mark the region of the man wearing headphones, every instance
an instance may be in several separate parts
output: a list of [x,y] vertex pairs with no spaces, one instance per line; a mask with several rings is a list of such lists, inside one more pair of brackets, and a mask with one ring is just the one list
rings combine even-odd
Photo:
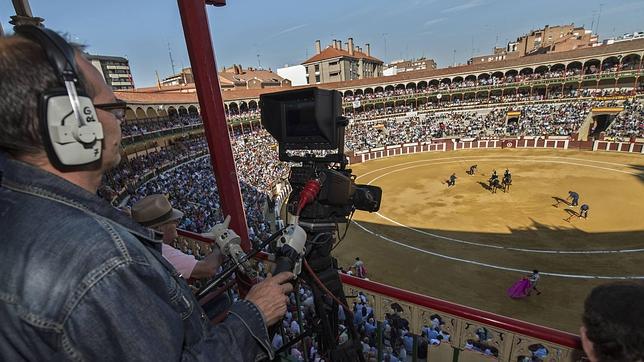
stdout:
[[245,299],[233,304],[226,319],[216,326],[211,325],[186,283],[160,254],[160,244],[152,234],[96,195],[103,173],[120,162],[120,125],[126,110],[91,64],[53,31],[35,26],[16,26],[16,36],[0,37],[0,251],[0,355],[2,360],[89,360],[104,361],[153,360],[197,360],[252,361],[263,355],[273,356],[266,327],[281,319],[286,311],[286,296],[293,288],[287,281],[294,276],[290,273],[281,273],[254,286]]

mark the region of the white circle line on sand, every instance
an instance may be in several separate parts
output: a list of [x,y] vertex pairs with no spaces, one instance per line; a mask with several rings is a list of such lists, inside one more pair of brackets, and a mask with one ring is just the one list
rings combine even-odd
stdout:
[[382,218],[400,226],[419,233],[436,238],[455,242],[465,244],[477,246],[504,250],[515,251],[534,253],[559,254],[600,254],[623,253],[643,252],[644,248],[636,249],[601,250],[563,250],[541,249],[518,248],[496,245],[492,245],[463,240],[432,233],[411,227],[385,216],[377,212],[376,214]]
[[[358,222],[354,221],[361,229],[375,236],[394,244],[420,252],[442,258],[446,259],[494,269],[508,271],[523,273],[532,273],[532,270],[527,270],[515,268],[505,267],[497,265],[479,262],[467,259],[459,258],[454,257],[426,250],[406,244],[374,232],[365,227]],[[540,272],[541,275],[569,278],[582,279],[604,279],[615,280],[638,279],[644,280],[644,276],[605,276],[589,275],[567,274],[562,273]]]

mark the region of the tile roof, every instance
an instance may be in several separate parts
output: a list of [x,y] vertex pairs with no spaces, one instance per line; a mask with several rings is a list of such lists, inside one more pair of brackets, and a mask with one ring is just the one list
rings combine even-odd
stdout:
[[568,51],[527,56],[501,61],[480,63],[478,64],[457,66],[453,67],[412,71],[402,73],[392,76],[385,76],[374,78],[359,79],[355,80],[320,84],[321,87],[332,89],[343,89],[353,87],[358,87],[368,85],[377,85],[386,84],[409,80],[416,80],[424,78],[434,78],[443,76],[460,75],[510,68],[518,68],[518,67],[567,61],[630,51],[641,54],[644,50],[644,39],[631,40],[633,41],[622,42],[594,47],[577,49]]
[[382,61],[372,56],[367,55],[366,53],[355,50],[354,55],[350,55],[348,51],[343,49],[337,49],[330,46],[320,52],[302,63],[303,64],[307,64],[324,60],[342,57],[348,58],[361,59],[366,59],[372,62],[379,63],[383,63]]
[[[115,94],[117,98],[125,101],[129,104],[157,104],[180,103],[199,103],[196,92],[189,93],[167,92],[152,92],[130,91],[116,91]],[[258,100],[260,94],[271,93],[285,90],[292,88],[276,87],[275,88],[253,89],[242,89],[222,91],[224,101]]]
[[275,73],[267,70],[245,69],[242,73],[238,74],[231,72],[219,72],[220,81],[225,80],[231,83],[245,83],[250,80],[256,78],[265,83],[281,83],[284,79]]
[[[502,61],[429,70],[411,71],[392,76],[319,84],[318,87],[326,89],[346,89],[354,87],[382,85],[410,81],[457,75],[502,69],[513,68],[544,63],[560,62],[606,55],[623,52],[632,52],[640,54],[644,53],[644,39],[630,41],[568,51],[529,56]],[[115,92],[118,98],[132,104],[199,103],[194,89],[194,84],[190,85],[162,87],[160,91],[157,87],[140,88],[132,90]],[[282,91],[284,87],[253,89],[238,89],[221,92],[225,101],[258,99],[261,94]],[[293,87],[288,89],[307,88],[308,86]],[[340,51],[329,46],[325,51],[331,49],[335,51]]]

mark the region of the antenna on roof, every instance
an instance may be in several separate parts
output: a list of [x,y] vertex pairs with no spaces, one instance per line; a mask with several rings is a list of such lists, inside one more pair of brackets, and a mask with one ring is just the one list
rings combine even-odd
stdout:
[[176,74],[174,61],[173,60],[171,50],[170,44],[168,41],[168,49],[169,55],[172,71],[172,75],[174,75]]
[[258,69],[262,69],[261,62],[261,55],[259,53],[255,56],[257,56],[258,65]]
[[[605,4],[601,3],[599,5],[599,10],[597,18],[595,34],[598,35],[599,33],[599,27],[601,14],[603,5]],[[591,30],[592,32],[592,29]]]

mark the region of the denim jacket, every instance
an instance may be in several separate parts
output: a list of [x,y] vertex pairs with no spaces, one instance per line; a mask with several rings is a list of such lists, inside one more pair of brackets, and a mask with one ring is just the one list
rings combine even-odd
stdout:
[[211,324],[184,280],[161,255],[159,242],[154,240],[151,231],[142,227],[95,195],[57,176],[13,159],[0,151],[0,360],[11,361],[27,360],[152,361],[252,361],[273,356],[266,327],[260,310],[251,302],[241,301],[233,304],[226,319],[215,327]]

